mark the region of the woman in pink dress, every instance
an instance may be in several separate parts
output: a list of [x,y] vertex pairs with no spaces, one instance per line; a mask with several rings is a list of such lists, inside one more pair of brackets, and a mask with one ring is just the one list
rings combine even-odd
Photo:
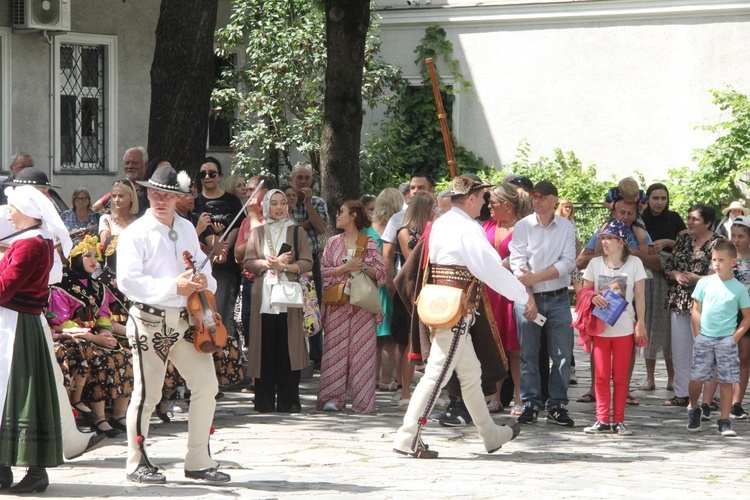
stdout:
[[[322,312],[323,326],[325,332],[317,406],[322,411],[342,411],[345,407],[347,386],[350,392],[352,411],[359,413],[370,413],[375,411],[375,398],[377,363],[376,348],[376,326],[383,318],[383,313],[373,313],[349,303],[342,305],[324,304]],[[336,218],[336,228],[344,231],[328,240],[321,259],[321,266],[324,288],[350,280],[353,274],[362,271],[375,281],[379,287],[385,284],[385,267],[377,244],[373,238],[366,236],[366,245],[360,257],[355,257],[358,238],[363,228],[369,225],[362,203],[357,200],[350,200],[341,205]]]
[[[509,183],[505,182],[493,189],[490,195],[491,218],[482,224],[488,239],[504,260],[504,265],[509,269],[508,258],[510,254],[509,245],[512,239],[513,229],[516,222],[532,212],[530,200],[526,192]],[[520,347],[517,329],[513,311],[514,303],[487,287],[486,288],[500,336],[508,358],[511,374],[514,384],[514,405],[510,415],[520,415],[523,409],[520,394]],[[488,406],[489,412],[494,413],[501,411],[500,395],[501,381],[497,387],[497,392],[491,396]]]

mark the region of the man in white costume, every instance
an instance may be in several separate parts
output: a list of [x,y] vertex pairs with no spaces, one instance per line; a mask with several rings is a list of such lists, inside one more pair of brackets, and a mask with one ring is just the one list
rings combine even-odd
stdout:
[[231,476],[217,470],[219,464],[210,457],[208,445],[218,386],[211,354],[200,352],[194,348],[187,308],[188,296],[195,292],[216,289],[216,282],[210,272],[194,275],[186,270],[182,252],[188,251],[199,264],[205,259],[192,223],[175,214],[178,196],[189,193],[189,176],[182,171],[179,177],[171,166],[164,166],[157,169],[147,182],[137,181],[148,189],[149,211],[119,234],[117,280],[121,290],[133,303],[126,329],[133,353],[134,389],[127,415],[128,456],[126,466],[126,478],[134,483],[163,484],[167,479],[149,459],[146,453],[150,416],[161,398],[167,360],[171,361],[184,378],[192,394],[188,420],[188,449],[185,461],[185,477],[213,482],[229,482]]
[[[481,386],[481,367],[469,337],[469,330],[474,321],[474,309],[470,309],[454,328],[436,330],[423,376],[413,394],[401,428],[397,431],[394,442],[394,452],[418,458],[436,458],[439,454],[422,443],[420,435],[440,391],[455,370],[460,382],[462,397],[488,453],[494,453],[504,444],[517,436],[520,431],[518,426],[496,425],[487,408]],[[429,238],[430,282],[469,290],[473,289],[467,304],[477,304],[479,299],[474,295],[480,293],[478,286],[471,287],[472,278],[482,282],[518,304],[528,304],[529,297],[523,285],[502,266],[501,258],[486,238],[484,231],[475,220],[484,202],[483,192],[492,186],[463,176],[454,179],[451,199],[453,207],[433,223]]]

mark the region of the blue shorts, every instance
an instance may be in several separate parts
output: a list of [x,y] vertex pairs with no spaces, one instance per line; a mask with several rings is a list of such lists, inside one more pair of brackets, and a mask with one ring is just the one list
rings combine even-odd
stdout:
[[710,381],[714,379],[714,370],[716,370],[716,381],[723,383],[739,383],[739,364],[738,347],[732,336],[718,337],[711,337],[700,334],[696,337],[694,342],[691,375],[691,379],[695,381]]

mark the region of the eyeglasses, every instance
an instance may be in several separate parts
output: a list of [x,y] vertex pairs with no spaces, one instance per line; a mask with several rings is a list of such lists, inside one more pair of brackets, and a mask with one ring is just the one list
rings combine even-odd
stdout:
[[91,199],[87,197],[77,197],[73,199],[75,200],[73,201],[88,201]]
[[199,174],[200,178],[204,178],[209,177],[213,179],[214,178],[218,175],[218,171],[212,170],[210,171],[200,171]]
[[491,206],[495,206],[504,204],[506,202],[499,200],[498,201],[492,200],[490,199],[489,203]]

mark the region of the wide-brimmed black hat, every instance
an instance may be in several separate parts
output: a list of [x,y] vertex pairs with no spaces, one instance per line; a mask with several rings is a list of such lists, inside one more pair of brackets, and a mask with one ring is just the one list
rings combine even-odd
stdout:
[[148,181],[137,181],[138,184],[148,188],[170,193],[181,194],[186,194],[190,192],[190,176],[185,172],[181,170],[179,176],[172,166],[166,165],[156,169],[151,177]]
[[451,187],[448,191],[451,198],[470,194],[471,193],[494,187],[494,185],[482,180],[474,174],[468,174],[460,176],[453,179]]
[[22,170],[12,179],[5,182],[5,185],[14,186],[19,186],[28,185],[61,189],[57,186],[51,185],[48,177],[44,172],[35,167],[27,167]]

